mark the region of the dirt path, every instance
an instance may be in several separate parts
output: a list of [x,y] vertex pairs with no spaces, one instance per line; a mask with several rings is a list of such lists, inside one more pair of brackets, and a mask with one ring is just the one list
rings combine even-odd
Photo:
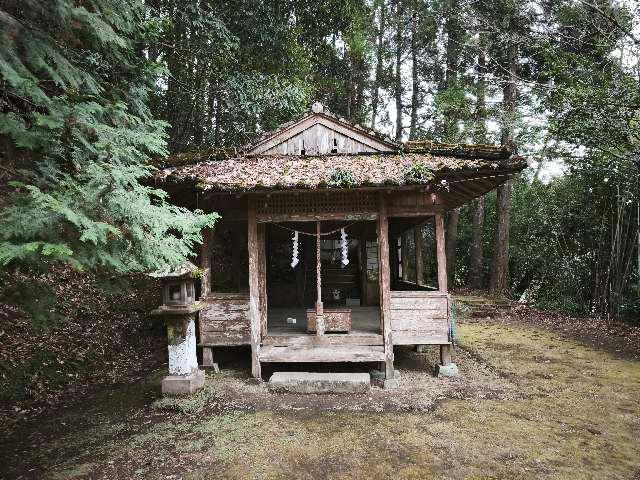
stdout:
[[0,468],[6,478],[183,478],[187,479],[222,478],[332,478],[537,479],[640,479],[640,362],[625,359],[526,323],[500,323],[495,320],[459,323],[460,346],[454,354],[462,375],[454,380],[432,378],[429,373],[436,353],[420,354],[400,348],[396,352],[402,387],[395,391],[373,389],[370,394],[359,396],[314,396],[274,395],[247,379],[245,364],[223,363],[224,374],[210,379],[204,392],[186,401],[169,401],[156,398],[161,371],[139,386],[115,389],[91,398],[76,407],[19,427],[0,443],[5,460]]

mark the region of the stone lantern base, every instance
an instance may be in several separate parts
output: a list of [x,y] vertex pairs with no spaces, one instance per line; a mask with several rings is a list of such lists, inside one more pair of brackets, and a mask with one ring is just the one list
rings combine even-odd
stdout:
[[161,386],[162,394],[168,396],[191,395],[204,386],[205,380],[205,372],[201,370],[197,370],[188,375],[169,375],[162,380]]

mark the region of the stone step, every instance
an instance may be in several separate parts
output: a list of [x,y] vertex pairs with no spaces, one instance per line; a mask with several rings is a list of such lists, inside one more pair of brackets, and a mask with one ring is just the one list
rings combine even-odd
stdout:
[[371,388],[371,382],[369,373],[334,373],[298,372],[275,372],[271,377],[268,383],[269,390],[276,392],[282,392],[308,394],[345,393],[365,393]]

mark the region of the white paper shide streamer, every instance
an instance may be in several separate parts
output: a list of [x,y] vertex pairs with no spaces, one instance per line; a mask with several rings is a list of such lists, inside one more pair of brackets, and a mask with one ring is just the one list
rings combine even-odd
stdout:
[[299,240],[299,235],[298,231],[295,231],[292,238],[292,258],[291,267],[294,268],[299,262],[299,257],[298,259],[299,254],[298,250]]
[[341,238],[342,260],[342,264],[346,266],[347,265],[349,264],[348,253],[347,232],[346,234],[345,228],[341,228]]

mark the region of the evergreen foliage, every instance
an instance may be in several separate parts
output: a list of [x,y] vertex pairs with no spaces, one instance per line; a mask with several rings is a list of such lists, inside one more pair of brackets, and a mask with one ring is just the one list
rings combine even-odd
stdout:
[[52,261],[69,262],[77,268],[104,269],[122,272],[151,270],[178,263],[191,254],[192,247],[201,240],[201,228],[213,225],[216,215],[189,210],[169,204],[166,193],[150,186],[148,180],[153,171],[148,159],[166,154],[166,123],[153,117],[148,108],[149,93],[154,89],[159,67],[143,57],[141,49],[157,25],[146,17],[144,5],[139,1],[95,0],[91,2],[21,0],[5,2],[0,12],[0,72],[3,97],[0,118],[0,134],[11,142],[20,158],[9,203],[0,211],[0,265],[23,263],[39,265]]

